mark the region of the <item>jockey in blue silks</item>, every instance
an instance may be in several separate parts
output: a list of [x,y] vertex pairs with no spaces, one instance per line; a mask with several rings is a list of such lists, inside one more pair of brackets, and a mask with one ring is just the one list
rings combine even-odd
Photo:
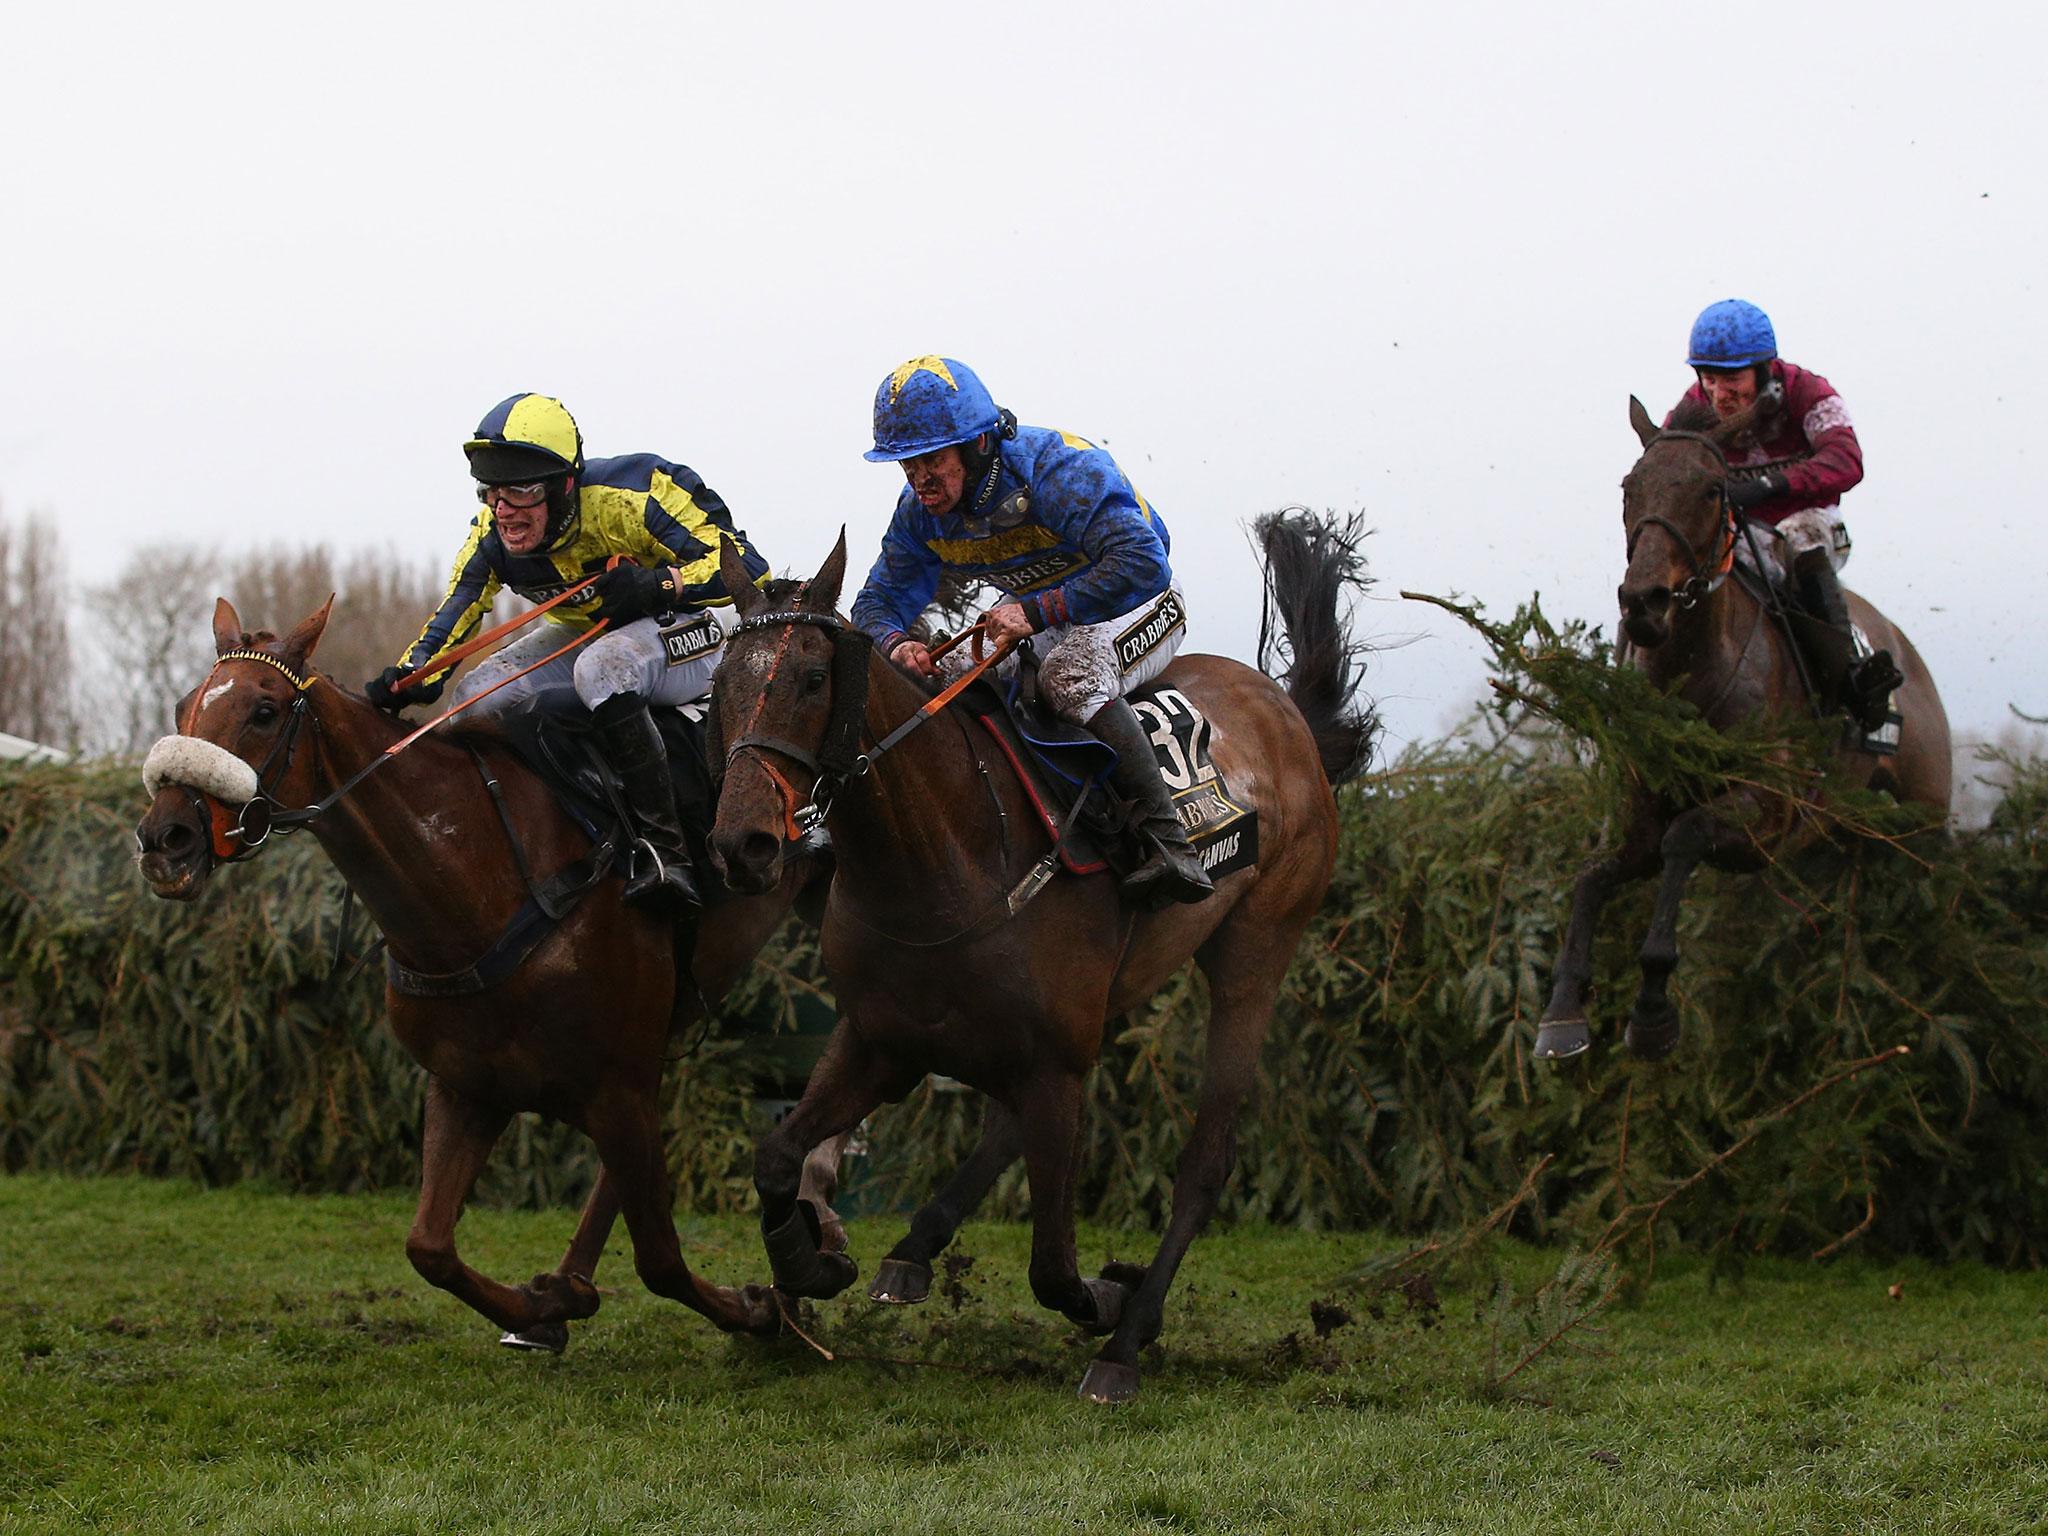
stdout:
[[[1202,899],[1214,888],[1191,847],[1157,764],[1150,739],[1124,695],[1161,673],[1186,638],[1186,606],[1170,568],[1168,530],[1107,452],[1071,433],[1019,425],[964,363],[934,355],[906,361],[882,381],[874,402],[874,443],[867,460],[901,463],[907,482],[852,616],[895,664],[928,677],[941,669],[909,630],[933,599],[943,571],[952,570],[1002,593],[984,616],[991,642],[1036,634],[1041,696],[1059,716],[1085,727],[1117,753],[1112,787],[1140,807],[1149,857],[1122,882],[1124,891],[1145,906]],[[971,665],[964,647],[943,659],[946,669]]]

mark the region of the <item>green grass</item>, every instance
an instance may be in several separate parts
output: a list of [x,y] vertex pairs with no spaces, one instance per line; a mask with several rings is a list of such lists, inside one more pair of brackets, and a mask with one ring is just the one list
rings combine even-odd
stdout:
[[[1598,1318],[1597,1355],[1554,1351],[1499,1392],[1486,1386],[1494,1264],[1526,1291],[1555,1267],[1557,1255],[1502,1245],[1480,1269],[1442,1281],[1441,1304],[1339,1291],[1337,1278],[1390,1245],[1367,1237],[1246,1229],[1215,1232],[1196,1246],[1138,1404],[1110,1412],[1073,1397],[1091,1345],[1033,1304],[1024,1283],[1025,1229],[982,1224],[962,1235],[973,1266],[923,1309],[875,1309],[856,1293],[818,1308],[808,1331],[843,1357],[829,1364],[799,1340],[731,1340],[637,1285],[622,1242],[607,1257],[605,1306],[560,1359],[500,1351],[489,1326],[413,1276],[401,1252],[410,1203],[393,1197],[302,1197],[159,1182],[0,1178],[0,1531],[215,1530],[259,1532],[968,1531],[1946,1532],[2027,1530],[2048,1522],[2048,1277],[1957,1266],[1761,1263],[1718,1287],[1701,1263],[1667,1260],[1641,1301]],[[551,1266],[569,1235],[571,1213],[474,1212],[462,1227],[467,1258],[504,1278]],[[722,1218],[683,1224],[692,1263],[724,1282],[762,1276],[752,1225]],[[1083,1259],[1143,1256],[1150,1237],[1085,1231]],[[901,1225],[887,1217],[853,1229],[866,1271]],[[1354,1320],[1318,1339],[1307,1308],[1334,1295]]]

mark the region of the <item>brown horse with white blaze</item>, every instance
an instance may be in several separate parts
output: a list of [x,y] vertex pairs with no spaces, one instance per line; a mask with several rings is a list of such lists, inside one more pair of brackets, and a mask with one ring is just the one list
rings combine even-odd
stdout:
[[[394,1034],[427,1071],[420,1205],[405,1247],[414,1267],[523,1343],[560,1349],[570,1321],[590,1317],[600,1305],[592,1277],[617,1214],[625,1214],[641,1279],[656,1293],[685,1303],[728,1331],[775,1332],[780,1319],[767,1288],[714,1286],[691,1272],[679,1249],[661,1135],[658,1087],[670,1039],[731,986],[785,916],[815,865],[792,860],[750,896],[723,903],[701,917],[686,985],[678,978],[676,931],[667,920],[621,902],[622,881],[604,873],[510,973],[481,987],[428,996],[390,988],[386,1002]],[[215,611],[216,665],[177,709],[178,732],[151,754],[158,786],[137,831],[141,871],[159,897],[193,899],[221,860],[220,825],[252,806],[317,807],[312,815],[279,811],[279,823],[305,822],[385,935],[394,959],[413,972],[449,977],[477,964],[529,902],[529,872],[563,871],[590,853],[590,840],[507,743],[487,729],[424,737],[390,753],[408,727],[308,669],[333,600],[279,641],[269,632],[248,632],[224,598]],[[513,1114],[534,1110],[578,1127],[596,1142],[604,1168],[561,1265],[523,1285],[507,1285],[472,1270],[455,1249],[454,1227],[490,1152]]]
[[[1759,716],[1808,717],[1814,708],[1795,643],[1745,583],[1729,577],[1742,531],[1727,500],[1728,450],[1775,401],[1766,396],[1725,422],[1706,412],[1660,430],[1637,399],[1630,400],[1630,420],[1644,451],[1622,484],[1628,567],[1618,595],[1630,663],[1696,706],[1707,722],[1723,730]],[[1640,958],[1642,981],[1626,1034],[1633,1053],[1651,1061],[1667,1056],[1678,1043],[1679,1020],[1665,988],[1677,962],[1676,923],[1684,888],[1698,863],[1736,872],[1761,868],[1796,844],[1803,822],[1794,803],[1751,787],[1735,787],[1710,803],[1679,806],[1642,794],[1630,808],[1618,848],[1589,864],[1578,877],[1548,1005],[1533,1050],[1538,1059],[1566,1059],[1590,1048],[1584,996],[1591,978],[1593,933],[1601,908],[1618,887],[1662,869],[1662,879]],[[1902,719],[1897,752],[1884,755],[1845,743],[1838,766],[1852,780],[1944,816],[1950,805],[1952,765],[1948,719],[1928,669],[1902,630],[1860,596],[1845,592],[1853,620],[1876,649],[1888,649],[1905,677],[1894,698]]]
[[[738,592],[742,613],[713,692],[727,766],[711,842],[730,883],[751,890],[770,882],[803,792],[827,811],[838,861],[821,946],[842,1016],[799,1104],[759,1146],[756,1181],[778,1289],[829,1297],[854,1277],[845,1255],[820,1254],[797,1183],[803,1153],[936,1072],[970,1084],[993,1101],[982,1144],[882,1267],[876,1300],[920,1300],[933,1256],[1019,1150],[1027,1162],[1034,1229],[1029,1281],[1040,1303],[1109,1338],[1080,1385],[1084,1397],[1114,1403],[1136,1395],[1138,1351],[1159,1334],[1166,1292],[1190,1243],[1212,1216],[1235,1156],[1235,1127],[1285,972],[1332,875],[1339,831],[1333,788],[1363,765],[1374,727],[1349,701],[1359,652],[1336,615],[1339,593],[1360,571],[1351,536],[1299,514],[1262,522],[1272,595],[1292,645],[1286,684],[1226,658],[1184,654],[1159,680],[1192,700],[1212,726],[1211,755],[1225,782],[1259,814],[1257,864],[1224,876],[1207,900],[1140,914],[1124,906],[1112,875],[1059,876],[1019,909],[1011,897],[1051,844],[1024,790],[983,733],[956,711],[938,713],[885,756],[871,745],[858,773],[838,781],[830,742],[880,742],[931,700],[924,685],[885,662],[835,612],[847,562],[844,535],[812,580]],[[1209,980],[1208,1054],[1196,1119],[1176,1172],[1170,1225],[1152,1262],[1084,1278],[1077,1267],[1073,1217],[1085,1075],[1100,1054],[1107,1022],[1142,1003],[1192,957]]]

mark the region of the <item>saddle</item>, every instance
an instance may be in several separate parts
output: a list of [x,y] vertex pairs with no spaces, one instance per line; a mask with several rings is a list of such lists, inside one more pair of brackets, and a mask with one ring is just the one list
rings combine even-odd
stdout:
[[[1010,764],[1054,844],[1061,869],[1085,876],[1108,870],[1120,878],[1144,862],[1149,850],[1137,827],[1139,807],[1115,794],[1107,782],[1117,754],[1085,730],[1055,715],[1037,699],[1037,660],[1026,652],[1010,679],[978,679],[956,703],[989,734]],[[1257,812],[1232,793],[1207,751],[1211,724],[1191,699],[1177,689],[1154,682],[1126,696],[1148,729],[1162,778],[1168,784],[1188,837],[1213,880],[1257,862]]]
[[[613,868],[625,874],[632,827],[620,781],[598,746],[596,729],[587,712],[551,709],[545,696],[530,698],[493,717],[492,725],[551,791],[565,812],[600,846],[610,841],[618,849]],[[684,707],[655,707],[650,710],[665,743],[678,814],[690,855],[699,868],[707,868],[708,838],[716,808],[716,791],[704,756],[704,721]],[[722,882],[706,881],[705,903],[712,905],[726,896]]]

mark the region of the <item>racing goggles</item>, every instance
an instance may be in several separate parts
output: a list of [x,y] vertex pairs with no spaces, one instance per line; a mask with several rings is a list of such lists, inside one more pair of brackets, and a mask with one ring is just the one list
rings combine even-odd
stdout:
[[476,487],[477,498],[487,505],[495,507],[501,504],[519,510],[531,509],[542,504],[547,498],[547,483],[543,481],[519,484],[487,484],[479,482]]

